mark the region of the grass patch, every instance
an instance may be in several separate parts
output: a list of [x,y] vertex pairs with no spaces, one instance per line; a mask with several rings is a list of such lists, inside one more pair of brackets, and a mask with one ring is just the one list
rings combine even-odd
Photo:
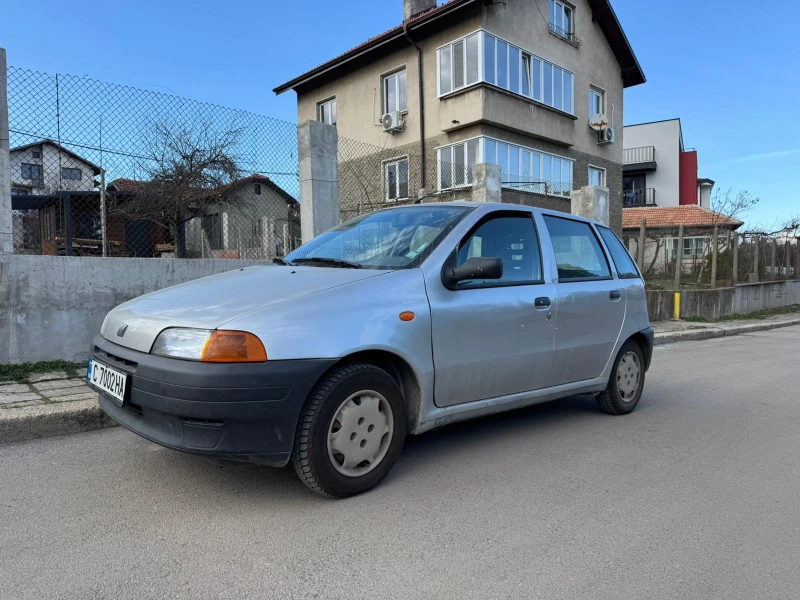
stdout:
[[86,363],[77,363],[58,360],[59,361],[51,361],[35,363],[8,364],[0,365],[0,382],[8,381],[21,382],[27,381],[29,376],[36,373],[41,373],[55,371],[73,371],[80,368],[86,369]]
[[711,322],[707,319],[703,317],[686,317],[680,320],[688,322],[704,323],[708,323]]

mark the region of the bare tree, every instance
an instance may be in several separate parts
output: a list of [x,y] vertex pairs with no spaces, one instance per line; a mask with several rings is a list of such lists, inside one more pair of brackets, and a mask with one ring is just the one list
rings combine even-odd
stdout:
[[233,153],[242,132],[238,129],[217,130],[211,123],[205,122],[196,127],[182,126],[175,127],[164,123],[156,123],[151,131],[145,137],[148,158],[139,165],[144,179],[138,193],[114,203],[113,210],[128,217],[154,222],[169,230],[173,239],[177,258],[186,256],[186,246],[184,236],[184,224],[189,220],[205,213],[207,206],[220,200],[213,191],[235,181],[241,174]]

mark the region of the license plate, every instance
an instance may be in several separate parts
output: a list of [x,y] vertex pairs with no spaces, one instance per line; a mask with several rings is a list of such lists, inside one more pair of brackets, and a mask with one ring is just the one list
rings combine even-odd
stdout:
[[96,388],[105,392],[121,403],[125,402],[124,401],[128,378],[126,374],[94,360],[90,358],[88,366],[87,379],[89,384]]

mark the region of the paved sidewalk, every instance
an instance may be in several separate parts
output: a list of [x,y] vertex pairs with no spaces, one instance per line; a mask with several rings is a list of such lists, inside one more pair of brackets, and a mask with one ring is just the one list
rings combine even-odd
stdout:
[[0,382],[0,410],[58,403],[97,399],[97,393],[91,390],[86,383],[86,373],[84,369],[73,371],[58,371],[32,374],[25,383],[7,382]]
[[754,319],[738,319],[706,323],[698,322],[669,320],[652,323],[655,333],[655,341],[656,345],[683,341],[707,339],[727,336],[800,324],[800,313],[789,313]]

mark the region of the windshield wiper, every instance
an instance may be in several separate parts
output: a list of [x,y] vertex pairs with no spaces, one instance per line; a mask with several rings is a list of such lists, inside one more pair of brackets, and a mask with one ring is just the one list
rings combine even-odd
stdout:
[[292,263],[289,262],[282,258],[278,257],[272,259],[273,264],[276,264],[286,266],[292,266]]
[[340,259],[323,257],[306,257],[302,258],[296,258],[293,262],[294,264],[307,263],[319,263],[326,264],[342,268],[350,268],[359,269],[363,268],[361,264]]

